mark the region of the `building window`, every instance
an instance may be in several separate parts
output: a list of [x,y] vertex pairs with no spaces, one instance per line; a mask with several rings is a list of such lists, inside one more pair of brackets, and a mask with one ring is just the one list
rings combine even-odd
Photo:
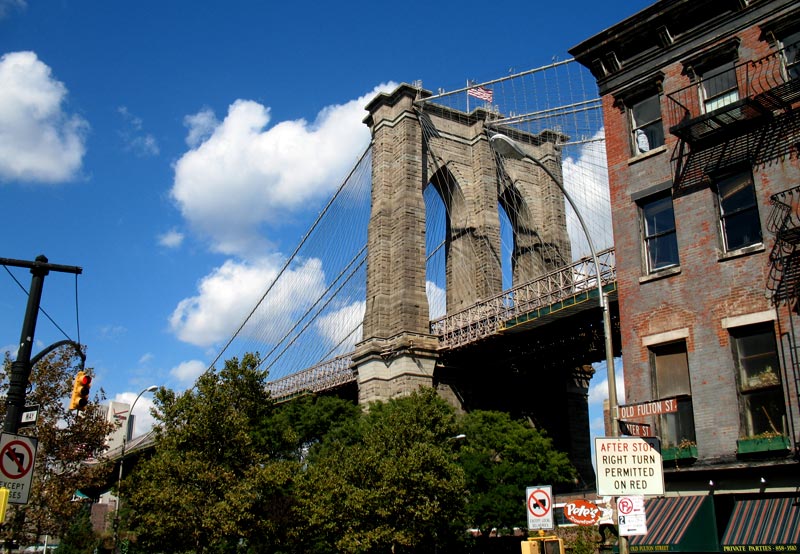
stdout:
[[705,114],[733,103],[739,100],[738,87],[734,62],[732,61],[704,72],[701,83],[701,93]]
[[748,172],[744,172],[721,179],[717,183],[721,232],[725,251],[735,250],[762,242],[761,228],[752,175]]
[[658,94],[655,94],[632,104],[630,109],[632,136],[633,147],[635,154],[641,154],[663,145],[665,141],[661,113],[660,98]]
[[781,383],[780,368],[773,326],[772,322],[736,328],[730,330],[738,380],[742,433],[743,438],[767,434],[785,434],[785,405]]
[[679,265],[678,250],[672,198],[669,192],[643,200],[640,204],[644,249],[647,272],[651,273],[669,267]]
[[657,399],[677,398],[678,412],[659,415],[659,425],[662,447],[671,447],[695,443],[695,433],[687,352],[685,340],[651,347],[651,363],[654,371],[655,395]]
[[800,78],[800,29],[781,38],[781,43],[785,70],[788,78],[793,79]]

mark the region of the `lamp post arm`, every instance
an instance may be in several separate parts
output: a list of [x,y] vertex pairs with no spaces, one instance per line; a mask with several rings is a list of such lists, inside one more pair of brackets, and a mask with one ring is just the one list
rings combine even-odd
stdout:
[[613,356],[613,346],[611,332],[610,314],[608,300],[604,293],[601,278],[601,269],[598,257],[590,234],[583,218],[571,196],[549,168],[538,159],[523,152],[524,158],[528,160],[544,171],[559,188],[574,212],[580,224],[585,236],[595,265],[598,300],[602,309],[605,345],[609,402],[609,408],[611,423],[611,435],[615,437],[619,436],[619,430],[617,410],[617,404],[616,379]]

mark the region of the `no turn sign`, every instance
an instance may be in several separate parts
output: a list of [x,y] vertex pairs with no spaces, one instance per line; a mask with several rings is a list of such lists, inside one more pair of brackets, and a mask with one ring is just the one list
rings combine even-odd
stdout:
[[0,437],[0,486],[9,489],[9,503],[22,504],[27,504],[30,491],[37,445],[37,439],[28,437],[4,433]]
[[526,488],[526,501],[528,520],[528,530],[549,530],[554,529],[554,520],[552,508],[552,487],[547,484],[542,486],[530,487]]

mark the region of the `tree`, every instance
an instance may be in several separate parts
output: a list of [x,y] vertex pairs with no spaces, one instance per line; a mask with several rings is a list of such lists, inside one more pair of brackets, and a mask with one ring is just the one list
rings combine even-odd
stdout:
[[433,552],[437,547],[444,552],[463,528],[460,523],[463,507],[464,476],[455,460],[451,440],[455,427],[455,412],[431,389],[424,389],[410,396],[370,405],[369,410],[346,432],[325,439],[305,472],[299,477],[296,490],[299,514],[306,518],[307,532],[304,538],[314,552]]
[[465,472],[469,498],[467,512],[471,527],[483,529],[527,527],[525,500],[525,491],[527,486],[546,484],[558,485],[572,482],[576,474],[566,454],[554,449],[551,439],[522,420],[513,420],[507,413],[492,411],[474,411],[460,417],[460,430],[467,438],[458,450],[458,459]]
[[266,372],[259,370],[259,357],[248,353],[240,361],[235,358],[228,360],[220,372],[208,371],[200,377],[193,388],[179,395],[168,389],[160,389],[155,396],[156,437],[155,452],[152,457],[139,463],[131,478],[133,483],[122,491],[132,514],[131,524],[136,534],[137,550],[177,552],[238,552],[243,548],[253,552],[277,550],[290,523],[292,499],[288,489],[298,468],[297,462],[273,458],[270,453],[276,450],[272,434],[266,427],[274,408],[266,388]]
[[[96,458],[105,450],[105,439],[114,426],[106,421],[104,408],[99,404],[105,398],[102,388],[82,412],[68,410],[69,397],[78,368],[79,359],[71,345],[55,349],[32,367],[29,388],[26,397],[27,404],[39,405],[37,426],[19,429],[18,434],[38,438],[38,443],[32,483],[27,506],[11,504],[6,522],[0,534],[5,539],[12,539],[24,544],[37,541],[40,535],[61,536],[81,509],[81,502],[70,502],[78,489],[89,490],[103,483],[110,469],[106,464],[86,465],[87,459]],[[0,375],[0,394],[7,394],[11,362],[7,354]],[[5,417],[5,403],[0,403],[0,416]],[[89,367],[85,371],[91,375],[94,371]]]

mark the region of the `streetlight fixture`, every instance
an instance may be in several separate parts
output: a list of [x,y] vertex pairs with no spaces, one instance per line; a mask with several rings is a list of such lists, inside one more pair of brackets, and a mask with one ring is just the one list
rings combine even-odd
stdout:
[[146,392],[155,392],[159,386],[152,385],[139,392],[132,404],[128,413],[128,417],[126,423],[126,428],[122,443],[119,465],[119,469],[117,493],[117,500],[115,509],[114,534],[115,551],[118,551],[119,535],[119,514],[122,495],[121,490],[121,484],[123,476],[123,468],[125,456],[125,451],[126,443],[131,440],[133,427],[132,424],[133,414],[133,410],[140,397]]
[[519,160],[526,160],[534,164],[544,171],[553,182],[557,185],[576,215],[587,240],[596,271],[596,281],[599,304],[602,310],[604,332],[610,419],[611,419],[611,433],[613,437],[619,437],[619,432],[617,410],[617,397],[610,315],[608,301],[603,291],[601,277],[601,270],[599,260],[593,242],[581,213],[561,182],[543,162],[524,151],[517,142],[505,135],[497,133],[490,136],[490,144],[497,153],[507,157]]

